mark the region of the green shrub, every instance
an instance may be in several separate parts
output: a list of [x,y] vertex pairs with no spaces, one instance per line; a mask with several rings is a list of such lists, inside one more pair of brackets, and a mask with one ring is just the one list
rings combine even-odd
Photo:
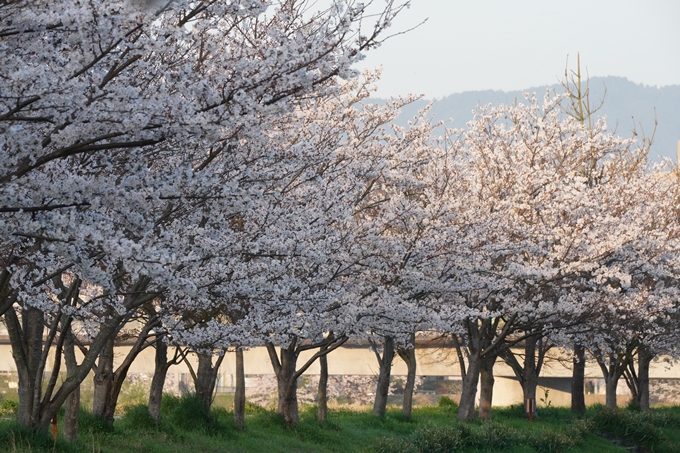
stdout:
[[80,433],[87,433],[88,435],[97,433],[112,432],[113,430],[113,425],[100,416],[94,414],[90,411],[86,410],[81,406],[78,418],[78,427]]
[[476,447],[482,450],[502,450],[507,449],[515,445],[519,437],[517,430],[509,426],[503,425],[494,421],[488,421],[483,423],[478,429],[472,431],[469,442],[470,446]]
[[655,426],[664,428],[669,427],[680,428],[680,412],[671,407],[666,408],[661,408],[651,411],[641,412],[641,418]]
[[644,412],[631,412],[631,411],[603,409],[596,414],[594,418],[595,424],[599,430],[610,432],[616,436],[624,439],[629,442],[652,450],[665,441],[665,437],[662,430],[658,427],[646,420],[647,416]]
[[7,399],[3,399],[0,403],[0,417],[5,418],[15,417],[17,413],[19,405],[17,401]]
[[174,411],[181,403],[181,398],[173,394],[167,393],[162,394],[161,409],[161,417],[167,417],[171,415]]
[[455,401],[450,398],[445,396],[441,396],[438,401],[438,407],[443,408],[448,408],[452,407],[457,409],[459,405]]
[[[52,438],[47,434],[24,427],[15,422],[3,423],[0,426],[0,451],[12,452],[17,451],[53,451],[55,444]],[[60,442],[59,446],[69,448]],[[58,451],[65,451],[61,447]]]
[[407,439],[396,437],[383,437],[374,441],[371,451],[375,453],[419,453],[413,444]]
[[469,429],[460,425],[455,426],[437,427],[425,427],[418,430],[411,435],[411,442],[415,449],[419,453],[444,453],[453,452],[464,448],[469,436]]
[[210,414],[205,410],[197,397],[192,394],[187,394],[177,398],[179,400],[173,403],[167,418],[172,424],[181,429],[187,431],[198,431],[205,432],[210,428],[211,420]]
[[527,413],[525,409],[525,405],[521,403],[517,403],[519,404],[514,404],[507,407],[503,409],[503,412],[509,416],[517,418],[527,418]]
[[574,419],[571,424],[570,429],[574,434],[576,436],[580,438],[584,438],[587,434],[595,432],[595,421],[588,419]]
[[152,418],[148,411],[148,406],[143,404],[136,405],[132,405],[127,407],[120,421],[122,426],[133,431],[156,431],[159,427],[159,422],[158,422]]
[[578,437],[574,437],[573,432],[562,430],[542,430],[529,433],[523,440],[527,444],[540,453],[561,453],[576,445],[580,439]]

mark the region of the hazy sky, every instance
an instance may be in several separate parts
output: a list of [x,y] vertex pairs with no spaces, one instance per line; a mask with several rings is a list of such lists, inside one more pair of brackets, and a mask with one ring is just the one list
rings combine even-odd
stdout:
[[[427,22],[411,32],[389,39],[382,47],[370,51],[360,67],[384,66],[378,93],[381,97],[411,93],[424,94],[430,98],[471,90],[513,90],[554,83],[563,76],[567,56],[575,66],[576,54],[580,51],[582,68],[587,67],[590,76],[622,76],[638,83],[661,86],[680,83],[680,0],[412,0],[410,9],[404,10],[394,22],[392,32],[409,29],[427,18]],[[375,6],[384,5],[383,0],[374,0]]]

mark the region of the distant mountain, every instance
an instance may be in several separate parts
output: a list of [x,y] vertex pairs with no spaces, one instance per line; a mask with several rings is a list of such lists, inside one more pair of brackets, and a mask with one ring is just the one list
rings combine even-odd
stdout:
[[[680,85],[674,85],[658,88],[634,83],[625,78],[610,76],[608,77],[592,77],[589,81],[591,104],[596,106],[606,90],[603,106],[595,115],[606,116],[610,131],[616,127],[617,134],[623,137],[630,137],[633,126],[633,117],[638,134],[644,131],[646,136],[652,135],[655,113],[658,123],[654,143],[651,148],[650,157],[653,161],[658,161],[661,156],[676,159],[680,137]],[[516,100],[521,103],[524,99],[523,92],[535,92],[541,99],[549,87],[563,93],[562,86],[556,85],[535,87],[526,90],[509,92],[489,90],[485,91],[473,91],[454,94],[435,101],[421,100],[404,108],[398,123],[404,124],[428,103],[433,102],[430,114],[435,120],[453,120],[447,123],[447,127],[459,128],[472,119],[472,111],[477,105],[491,104],[495,105],[512,103]]]

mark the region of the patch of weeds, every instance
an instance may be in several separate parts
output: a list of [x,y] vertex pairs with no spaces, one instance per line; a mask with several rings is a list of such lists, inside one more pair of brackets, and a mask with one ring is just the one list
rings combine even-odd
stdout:
[[519,403],[507,407],[500,410],[505,414],[510,417],[517,418],[527,418],[527,413],[523,404]]
[[60,441],[55,447],[55,442],[48,434],[32,430],[22,426],[15,422],[4,422],[0,424],[0,451],[12,452],[23,451],[55,451],[57,446],[60,447],[58,451],[72,451],[67,444],[63,445]]
[[457,410],[459,405],[455,401],[450,398],[445,396],[441,396],[438,401],[437,407],[442,408],[454,408]]
[[210,414],[204,408],[196,396],[192,394],[187,394],[178,398],[178,401],[171,410],[166,419],[180,429],[187,431],[195,431],[206,432],[211,420]]
[[134,431],[157,431],[160,427],[160,423],[152,418],[148,411],[148,406],[143,404],[128,406],[119,422],[115,423],[120,423],[122,427]]
[[663,432],[660,428],[647,420],[644,412],[631,412],[618,409],[614,410],[608,409],[603,409],[596,414],[593,420],[597,428],[602,431],[610,433],[632,444],[639,445],[651,450],[663,443],[665,439]]
[[543,430],[530,432],[523,436],[522,441],[540,453],[561,453],[577,445],[581,439],[574,436],[572,430],[564,430],[560,429],[556,430],[547,429]]
[[450,426],[427,426],[420,428],[407,437],[402,437],[380,438],[373,442],[371,451],[378,453],[395,453],[399,452],[418,453],[444,453],[460,451],[470,444],[472,439],[470,428],[466,425],[457,424]]
[[92,413],[92,412],[85,409],[81,406],[78,417],[78,428],[80,433],[89,435],[101,433],[113,432],[113,425],[101,417]]
[[411,441],[416,450],[420,453],[446,453],[456,451],[465,447],[470,439],[470,431],[466,426],[460,425],[455,426],[435,427],[425,427],[418,430],[411,435]]
[[485,451],[490,450],[502,450],[507,449],[515,445],[519,439],[518,431],[512,427],[504,425],[494,421],[488,421],[482,423],[480,427],[471,431],[469,445]]
[[337,432],[340,428],[334,429],[334,425],[328,426],[315,420],[304,420],[297,424],[292,429],[300,440],[318,445],[328,445],[337,442]]
[[419,453],[418,451],[411,441],[407,439],[396,437],[383,437],[376,440],[368,451],[375,453]]
[[16,417],[19,405],[18,402],[10,399],[3,399],[0,403],[0,417],[5,418],[11,418]]
[[173,394],[167,393],[163,393],[162,397],[161,406],[161,417],[167,417],[180,405],[181,399],[180,397]]
[[265,408],[259,405],[250,402],[246,402],[245,407],[245,414],[247,415],[260,414],[260,413],[269,412]]

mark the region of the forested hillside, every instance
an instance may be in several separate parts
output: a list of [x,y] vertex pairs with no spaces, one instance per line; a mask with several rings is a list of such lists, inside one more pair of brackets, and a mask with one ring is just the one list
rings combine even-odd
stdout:
[[[604,103],[598,114],[607,116],[609,128],[618,127],[617,133],[624,137],[630,136],[633,129],[633,117],[638,135],[643,132],[648,136],[653,132],[655,114],[658,121],[658,125],[650,155],[651,160],[659,161],[661,156],[675,159],[677,155],[677,143],[680,139],[680,85],[667,86],[658,88],[635,83],[623,77],[608,76],[610,77],[591,77],[590,85],[592,103],[597,105],[604,95]],[[456,93],[434,101],[431,112],[436,120],[451,120],[446,125],[450,127],[459,128],[472,119],[472,111],[477,105],[494,104],[512,104],[516,99],[520,102],[524,101],[523,92],[535,93],[541,97],[549,87],[546,85],[515,91],[499,91],[491,90]],[[405,108],[399,121],[404,124],[432,100],[424,99]],[[558,82],[550,87],[558,92],[564,91]]]

